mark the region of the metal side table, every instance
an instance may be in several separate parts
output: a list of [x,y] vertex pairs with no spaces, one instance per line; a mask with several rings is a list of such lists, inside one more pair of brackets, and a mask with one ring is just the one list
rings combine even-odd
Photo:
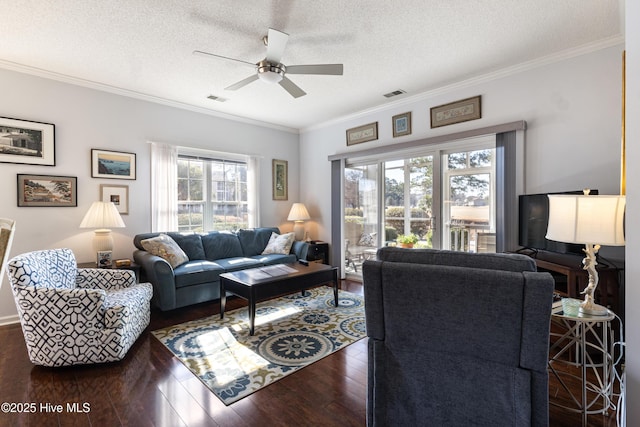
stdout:
[[[581,413],[583,426],[587,426],[587,417],[591,414],[606,414],[612,406],[614,376],[613,345],[614,341],[611,322],[615,317],[614,313],[609,310],[606,316],[598,316],[579,314],[574,316],[563,314],[562,305],[554,305],[552,312],[552,322],[567,330],[563,332],[551,332],[552,343],[549,353],[549,371],[560,381],[562,395],[551,398],[549,403],[577,413]],[[581,382],[581,395],[577,396],[572,393],[566,383],[577,380]]]

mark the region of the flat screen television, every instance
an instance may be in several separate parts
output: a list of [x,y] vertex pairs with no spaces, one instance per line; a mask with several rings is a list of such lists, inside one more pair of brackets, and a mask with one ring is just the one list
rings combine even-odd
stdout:
[[[535,250],[542,250],[560,253],[570,253],[583,254],[582,249],[584,245],[559,242],[546,239],[545,237],[547,230],[549,215],[549,207],[548,194],[583,194],[582,190],[564,192],[521,195],[519,197],[519,245],[525,248]],[[589,193],[593,195],[598,194],[598,190],[591,190]]]

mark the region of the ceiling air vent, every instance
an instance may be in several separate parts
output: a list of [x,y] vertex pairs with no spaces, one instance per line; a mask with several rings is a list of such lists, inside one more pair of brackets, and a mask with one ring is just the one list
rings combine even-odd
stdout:
[[215,95],[209,95],[207,98],[211,100],[217,101],[219,102],[223,102],[227,101],[227,98],[220,97]]
[[384,94],[385,97],[389,98],[400,95],[406,93],[404,90],[397,90]]

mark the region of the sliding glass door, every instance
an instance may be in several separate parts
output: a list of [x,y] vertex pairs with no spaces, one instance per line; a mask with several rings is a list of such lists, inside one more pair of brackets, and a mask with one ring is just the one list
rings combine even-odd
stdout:
[[380,244],[379,225],[379,193],[378,189],[379,175],[379,164],[372,164],[356,165],[344,168],[344,214],[343,233],[344,267],[346,273],[360,275],[362,262],[369,257],[374,257],[376,251]]
[[429,248],[433,247],[433,231],[432,227],[433,209],[433,155],[398,160],[384,161],[384,181],[385,185],[384,206],[385,245],[395,245],[399,236],[414,236],[419,241],[413,246]]
[[496,252],[496,192],[495,137],[484,137],[480,139],[454,142],[413,154],[359,163],[346,162],[343,178],[343,195],[344,217],[342,228],[345,274],[360,276],[362,264],[366,259],[374,259],[378,247],[400,245],[402,236],[414,236],[414,248],[430,248],[472,252]]
[[443,248],[452,250],[468,252],[495,252],[495,230],[496,226],[495,215],[495,150],[490,148],[476,150],[456,151],[443,155]]

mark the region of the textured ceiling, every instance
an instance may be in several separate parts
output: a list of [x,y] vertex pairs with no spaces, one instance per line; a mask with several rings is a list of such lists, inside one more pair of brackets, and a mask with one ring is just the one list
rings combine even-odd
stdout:
[[[3,25],[0,31],[0,67],[42,74],[46,71],[56,78],[131,94],[268,123],[286,128],[301,129],[391,102],[382,95],[400,88],[408,92],[392,100],[415,95],[478,76],[603,42],[622,40],[622,0],[448,0],[324,0],[320,1],[260,0],[179,1],[174,0],[0,0]],[[237,91],[228,91],[224,88],[252,74],[253,68],[236,62],[194,56],[193,50],[201,50],[254,63],[264,58],[266,49],[261,39],[270,27],[289,33],[290,37],[282,59],[284,65],[335,63],[344,63],[344,76],[288,75],[308,94],[295,100],[280,86],[256,81]],[[228,100],[222,103],[206,99],[211,94]]]

